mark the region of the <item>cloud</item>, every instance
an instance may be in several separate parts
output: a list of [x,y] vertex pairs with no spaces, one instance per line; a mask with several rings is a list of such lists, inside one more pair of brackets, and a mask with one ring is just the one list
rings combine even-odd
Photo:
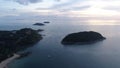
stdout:
[[37,3],[43,1],[41,0],[12,0],[18,3],[23,5],[27,5],[31,3]]
[[53,1],[59,2],[62,0],[55,0]]
[[111,10],[120,11],[120,6],[110,6],[108,7],[102,8],[106,10]]
[[84,5],[86,6],[74,7],[62,9],[59,11],[63,12],[72,11],[72,10],[77,11],[81,11],[85,9],[87,9],[91,7],[90,5]]
[[57,3],[50,7],[50,9],[55,10],[62,11],[62,12],[66,11],[77,10],[82,10],[90,7],[90,5],[85,2],[87,1],[79,0],[62,0],[58,3]]
[[36,8],[36,10],[50,10],[52,8]]
[[[120,12],[119,14],[120,8],[119,9],[120,5],[120,1],[118,0],[8,0],[6,1],[11,1],[11,3],[7,2],[3,2],[3,3],[1,1],[1,5],[2,4],[4,5],[0,6],[0,7],[4,7],[0,10],[5,10],[6,12],[2,11],[0,14],[13,14],[13,12],[16,12],[17,15],[17,11],[19,15],[19,13],[30,12],[38,12],[38,14],[55,15],[55,14],[58,15],[67,15],[71,16],[70,15],[75,17],[76,15],[76,17],[85,16],[83,17],[91,16],[89,17],[93,16],[97,16],[95,17],[101,16],[99,17],[104,16],[116,16],[116,15],[120,16]],[[9,10],[6,11],[5,8],[7,9],[13,8],[17,8],[15,9],[10,9],[14,11],[8,12],[7,11]],[[28,6],[23,6],[19,5],[20,4],[25,5],[26,5]],[[14,2],[18,2],[16,3]],[[17,3],[18,3],[20,3],[18,4]]]
[[56,8],[60,8],[64,7],[69,6],[79,1],[71,0],[66,0],[62,1],[63,0],[60,1],[61,3],[53,5],[51,8],[56,9]]
[[[8,1],[13,1],[23,5],[27,5],[31,3],[38,3],[44,1],[42,0],[5,0]],[[56,2],[61,2],[61,0],[52,0]]]
[[18,9],[15,8],[13,8],[9,10],[15,11]]
[[87,5],[79,7],[74,7],[73,10],[81,10],[86,9],[92,7],[90,5]]

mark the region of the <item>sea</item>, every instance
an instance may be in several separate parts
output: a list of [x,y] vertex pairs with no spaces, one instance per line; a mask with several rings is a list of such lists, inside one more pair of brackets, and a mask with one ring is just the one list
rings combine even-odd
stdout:
[[[92,24],[91,25],[92,21],[82,22],[81,20],[72,20],[74,21],[68,20],[50,20],[49,19],[50,23],[44,25],[46,26],[38,26],[32,25],[37,22],[43,22],[47,20],[31,21],[24,21],[18,20],[16,21],[0,21],[0,30],[17,30],[23,28],[24,28],[43,29],[44,31],[39,33],[43,35],[43,39],[37,43],[33,46],[28,48],[25,50],[23,51],[27,51],[32,52],[30,55],[21,59],[18,59],[11,62],[8,66],[8,68],[120,68],[120,25],[108,25],[112,22],[108,21],[106,22],[98,21],[93,21],[93,22],[97,24]],[[106,40],[101,41],[93,44],[79,45],[62,45],[61,42],[64,37],[71,33],[80,32],[82,31],[95,31],[101,33],[105,38],[106,36]],[[98,22],[100,25],[97,25]],[[100,23],[103,23],[102,26]],[[113,21],[112,23],[114,23]]]

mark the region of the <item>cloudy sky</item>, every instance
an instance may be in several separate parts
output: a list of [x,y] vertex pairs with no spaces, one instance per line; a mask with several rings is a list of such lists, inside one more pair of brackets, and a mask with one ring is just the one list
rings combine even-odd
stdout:
[[112,19],[119,19],[120,13],[120,0],[0,0],[0,17],[12,16],[16,16],[29,15],[29,16],[36,15],[47,15],[45,16],[50,15],[60,16],[77,17],[83,17],[98,18],[102,18],[106,19],[106,16],[108,19],[108,17]]

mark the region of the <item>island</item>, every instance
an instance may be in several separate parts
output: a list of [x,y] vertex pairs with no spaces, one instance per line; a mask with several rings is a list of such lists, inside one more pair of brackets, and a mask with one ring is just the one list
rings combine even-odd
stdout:
[[40,26],[44,26],[46,24],[40,23],[34,23],[36,24],[32,24],[35,25]]
[[85,44],[94,43],[98,41],[100,41],[105,39],[107,39],[100,34],[100,33],[92,31],[82,31],[84,32],[73,33],[66,36],[61,42],[63,45],[70,45],[79,44],[80,45]]
[[45,21],[44,23],[51,23],[49,21]]
[[38,33],[40,32],[37,30],[36,30],[29,28],[24,28],[19,30],[14,30],[10,31],[0,30],[0,62],[4,60],[13,56],[13,54],[17,53],[17,52],[25,49],[31,46],[32,46],[41,40],[42,40],[42,35]]

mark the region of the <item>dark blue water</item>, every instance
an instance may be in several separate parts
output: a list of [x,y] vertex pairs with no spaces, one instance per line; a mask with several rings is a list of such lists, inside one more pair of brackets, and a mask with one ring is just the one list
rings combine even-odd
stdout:
[[[120,31],[120,26],[114,25],[113,26],[107,25],[82,25],[71,22],[60,23],[56,22],[51,22],[50,24],[46,24],[46,26],[35,26],[31,25],[34,23],[28,23],[24,24],[24,23],[19,24],[9,25],[4,24],[0,25],[0,29],[8,29],[6,30],[18,29],[26,27],[30,27],[36,29],[37,29],[41,28],[45,30],[41,33],[45,35],[43,40],[39,42],[34,46],[27,49],[25,50],[27,51],[31,51],[32,53],[32,54],[25,58],[18,60],[13,61],[10,65],[9,63],[9,68],[120,68]],[[86,45],[85,45],[67,46],[65,46],[60,43],[61,41],[67,34],[82,31],[90,31],[90,30],[99,32],[107,38],[106,40],[94,44]]]

